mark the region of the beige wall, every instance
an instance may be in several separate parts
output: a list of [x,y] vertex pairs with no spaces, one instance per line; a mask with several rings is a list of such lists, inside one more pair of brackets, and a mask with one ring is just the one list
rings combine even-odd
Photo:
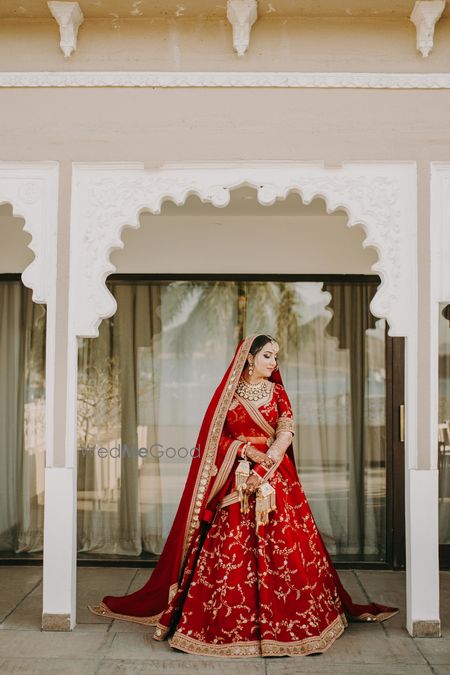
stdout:
[[23,231],[24,219],[19,217],[13,217],[11,206],[7,204],[0,205],[0,274],[9,273],[21,273],[33,260],[34,254],[28,247],[31,237],[29,234]]
[[0,117],[2,133],[1,158],[15,160],[67,159],[71,161],[140,160],[153,167],[166,161],[275,159],[292,160],[322,160],[337,162],[347,159],[419,160],[446,159],[450,158],[450,90],[353,90],[325,89],[129,89],[113,88],[93,89],[79,88],[61,89],[0,89]]
[[365,235],[361,228],[347,228],[345,216],[268,216],[251,216],[235,217],[222,214],[222,209],[217,209],[217,216],[142,216],[140,230],[124,230],[122,237],[126,248],[113,253],[111,260],[117,267],[117,272],[130,273],[228,273],[345,274],[371,274],[371,266],[377,259],[375,249],[363,249],[361,243]]
[[222,17],[198,19],[172,15],[169,19],[115,18],[112,10],[109,19],[87,19],[79,29],[77,50],[69,59],[65,59],[59,47],[59,30],[55,20],[1,19],[0,24],[0,61],[2,70],[239,70],[355,71],[430,72],[447,71],[450,57],[450,18],[442,19],[436,27],[435,48],[429,59],[423,59],[416,51],[414,26],[407,17],[378,19],[374,18],[318,18],[269,15],[260,17],[252,29],[250,49],[242,59],[233,52],[230,24],[225,19],[225,2],[223,2]]

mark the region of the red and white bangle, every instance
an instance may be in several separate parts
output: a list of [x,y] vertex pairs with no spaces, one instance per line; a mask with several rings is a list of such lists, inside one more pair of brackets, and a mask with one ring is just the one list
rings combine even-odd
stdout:
[[261,464],[257,464],[253,467],[252,471],[258,475],[263,480],[269,471],[269,469],[265,467]]

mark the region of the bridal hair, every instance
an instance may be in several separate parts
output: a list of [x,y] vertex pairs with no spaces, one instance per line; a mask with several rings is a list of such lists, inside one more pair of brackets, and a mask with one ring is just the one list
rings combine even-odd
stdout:
[[[262,334],[255,337],[250,348],[249,353],[255,358],[259,351],[261,351],[266,344],[270,342],[274,342],[278,344],[277,340],[271,336],[266,334]],[[249,374],[252,375],[253,371],[253,363],[247,359],[247,363],[249,367]],[[278,370],[278,364],[275,369]]]
[[258,352],[261,351],[264,346],[269,342],[274,342],[278,344],[278,341],[270,335],[263,334],[255,337],[250,348],[249,353],[255,357]]

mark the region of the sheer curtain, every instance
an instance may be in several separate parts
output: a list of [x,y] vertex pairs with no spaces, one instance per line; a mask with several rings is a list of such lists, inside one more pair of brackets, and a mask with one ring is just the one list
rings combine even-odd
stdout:
[[2,281],[0,283],[0,505],[0,550],[18,553],[41,552],[43,543],[43,517],[45,448],[45,307],[32,302],[32,291],[24,287],[20,281]]
[[119,307],[114,317],[101,323],[99,339],[79,339],[78,427],[79,431],[78,534],[78,550],[98,553],[139,555],[142,551],[160,554],[171,526],[182,491],[201,422],[208,403],[234,352],[236,340],[237,293],[235,284],[227,282],[110,282],[109,286]]
[[[166,281],[114,279],[107,282],[118,304],[116,315],[100,324],[98,339],[79,339],[78,420],[78,550],[84,552],[137,556],[143,552],[160,554],[177,508],[204,411],[234,352],[238,340],[245,334],[270,332],[280,341],[280,365],[298,425],[294,445],[300,477],[316,518],[331,553],[340,558],[383,559],[385,554],[385,506],[386,490],[384,322],[375,322],[368,309],[376,287],[374,283],[247,281]],[[42,524],[44,464],[44,384],[45,308],[31,302],[31,292],[17,282],[0,284],[0,363],[2,371],[0,402],[1,432],[0,546],[3,550],[42,551]]]

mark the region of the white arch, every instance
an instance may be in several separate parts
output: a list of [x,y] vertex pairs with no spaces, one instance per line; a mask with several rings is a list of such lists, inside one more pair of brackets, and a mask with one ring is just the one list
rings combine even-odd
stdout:
[[31,235],[32,239],[28,246],[34,252],[34,259],[21,275],[24,285],[33,290],[33,301],[37,303],[47,303],[56,286],[56,245],[57,223],[58,181],[58,162],[0,162],[0,203],[11,203],[14,217],[23,217],[25,221],[23,230]]
[[327,169],[320,163],[263,162],[254,164],[168,165],[156,170],[145,170],[144,164],[74,164],[74,185],[71,233],[72,327],[76,336],[97,337],[99,322],[115,313],[115,302],[105,285],[106,277],[117,269],[109,260],[112,250],[123,247],[121,232],[126,227],[138,228],[140,211],[147,210],[157,215],[163,202],[168,199],[181,206],[192,193],[220,209],[229,203],[231,189],[244,185],[255,187],[259,204],[270,205],[277,199],[283,199],[292,191],[297,192],[307,205],[314,197],[323,197],[329,212],[341,207],[348,213],[348,226],[361,225],[367,235],[363,245],[376,248],[379,260],[371,268],[381,276],[382,282],[371,306],[374,315],[388,320],[391,336],[410,335],[415,329],[416,320],[414,296],[416,289],[416,212],[415,208],[416,172],[414,163],[348,163],[339,168]]

